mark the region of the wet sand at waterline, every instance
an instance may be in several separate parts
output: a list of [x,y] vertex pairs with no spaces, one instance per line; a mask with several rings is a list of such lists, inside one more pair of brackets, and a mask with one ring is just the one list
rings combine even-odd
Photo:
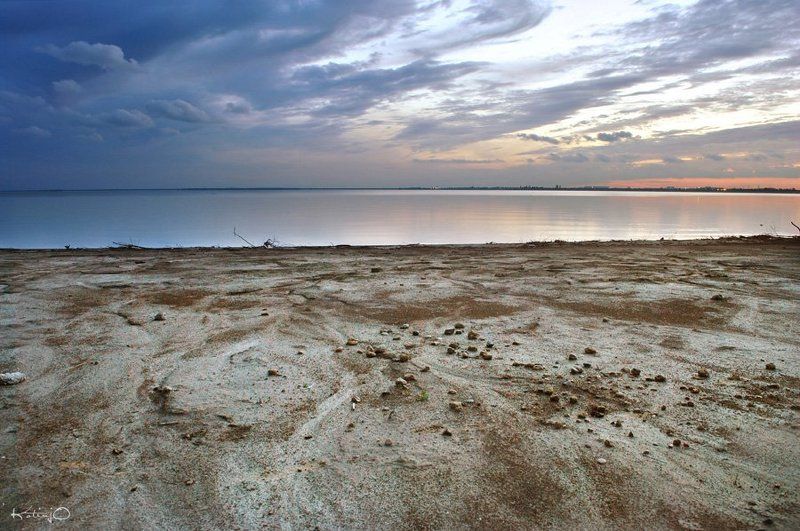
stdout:
[[[67,507],[71,517],[60,525],[95,528],[260,528],[709,529],[798,528],[800,513],[800,239],[757,238],[697,241],[356,248],[0,251],[0,372],[23,371],[25,382],[0,388],[2,527],[10,527],[12,507]],[[26,520],[24,527],[50,524]]]

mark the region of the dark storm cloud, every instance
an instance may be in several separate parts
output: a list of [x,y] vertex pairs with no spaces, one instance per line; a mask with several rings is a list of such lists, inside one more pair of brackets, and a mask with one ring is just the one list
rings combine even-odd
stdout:
[[179,99],[170,101],[164,100],[158,100],[149,102],[146,106],[147,110],[154,115],[156,115],[173,120],[192,123],[210,122],[212,119],[205,111],[186,101]]
[[537,134],[531,133],[521,133],[516,135],[518,139],[519,138],[523,140],[537,141],[551,144],[556,145],[560,144],[560,140],[554,137],[542,136]]
[[106,70],[135,68],[137,64],[135,60],[125,58],[122,49],[115,45],[99,43],[92,44],[82,41],[75,41],[63,47],[48,45],[37,49],[62,61],[86,65],[96,66]]
[[121,127],[149,127],[153,125],[153,120],[146,114],[138,110],[118,109],[100,116],[100,120],[111,125]]
[[632,138],[633,134],[627,131],[617,131],[609,133],[602,132],[597,134],[596,138],[600,141],[611,143],[620,141]]

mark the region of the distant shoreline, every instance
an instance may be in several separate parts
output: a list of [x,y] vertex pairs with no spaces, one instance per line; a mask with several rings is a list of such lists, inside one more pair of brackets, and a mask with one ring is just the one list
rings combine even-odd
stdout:
[[581,191],[590,192],[654,192],[677,193],[749,193],[772,194],[800,194],[800,189],[792,188],[733,188],[711,187],[663,187],[659,188],[637,187],[615,187],[599,186],[565,187],[520,186],[516,187],[506,186],[455,186],[451,187],[200,187],[178,188],[121,188],[85,189],[0,190],[0,194],[48,193],[113,192],[195,191],[544,191],[567,192]]
[[440,249],[464,249],[485,248],[508,249],[524,247],[552,247],[636,246],[703,243],[729,243],[786,242],[793,243],[800,239],[800,235],[784,235],[758,234],[756,235],[730,235],[715,237],[634,239],[628,240],[622,239],[554,240],[533,240],[522,242],[432,243],[370,244],[293,245],[278,245],[271,247],[260,245],[247,246],[211,245],[195,245],[164,247],[153,247],[121,243],[97,247],[46,247],[34,248],[0,247],[0,253],[13,253],[58,252],[62,253],[87,252],[127,251],[137,252],[150,251],[166,252],[173,251],[260,251],[279,252],[284,251],[297,252],[333,250],[346,250],[369,252],[382,250],[415,248],[433,251]]

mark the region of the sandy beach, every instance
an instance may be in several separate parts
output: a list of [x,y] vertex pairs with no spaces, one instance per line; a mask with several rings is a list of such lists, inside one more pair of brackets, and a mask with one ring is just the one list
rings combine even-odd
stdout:
[[78,528],[173,529],[467,529],[798,529],[800,514],[800,238],[761,238],[727,240],[353,248],[0,251],[0,372],[24,371],[25,382],[0,387],[0,528],[51,528],[44,519],[13,520],[12,509],[66,507],[71,517],[54,525]]

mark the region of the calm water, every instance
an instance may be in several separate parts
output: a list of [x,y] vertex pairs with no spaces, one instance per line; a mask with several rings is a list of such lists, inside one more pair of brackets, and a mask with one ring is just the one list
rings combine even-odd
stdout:
[[0,247],[30,248],[110,246],[112,242],[128,242],[146,246],[236,246],[244,243],[233,235],[233,229],[256,244],[272,237],[287,245],[521,242],[535,240],[681,239],[728,235],[798,234],[788,221],[800,222],[800,195],[603,192],[454,191],[247,191],[152,191],[0,193]]

